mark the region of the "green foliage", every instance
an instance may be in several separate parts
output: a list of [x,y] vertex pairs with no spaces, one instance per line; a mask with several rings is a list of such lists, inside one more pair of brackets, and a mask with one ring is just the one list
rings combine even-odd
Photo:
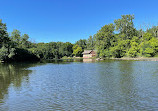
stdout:
[[111,52],[112,57],[119,58],[120,58],[126,55],[126,50],[128,41],[124,40],[118,40],[118,44],[116,46],[109,48],[111,49],[110,53]]
[[144,40],[142,41],[148,41],[153,38],[152,34],[150,33],[146,33],[144,34],[142,39]]
[[0,48],[9,42],[8,33],[7,32],[7,28],[5,23],[2,23],[2,20],[0,18]]
[[61,42],[51,42],[49,43],[39,43],[34,46],[34,47],[29,49],[29,51],[30,51],[37,56],[42,59],[52,59],[56,58],[54,59],[59,59],[63,57],[63,56],[67,56],[68,57],[72,56],[73,50],[72,48],[73,46],[74,45],[68,42],[65,43]]
[[148,57],[153,57],[154,55],[154,50],[152,48],[148,47],[144,50],[144,51],[145,56]]
[[11,48],[10,47],[9,52],[8,58],[11,59],[15,54],[15,50],[17,49],[13,48]]
[[157,38],[158,36],[158,26],[154,26],[151,28],[147,29],[147,32],[151,34],[152,36]]
[[8,36],[8,34],[6,24],[2,23],[2,20],[0,20],[0,60],[3,61],[16,61],[33,60],[37,60],[38,58],[33,54],[28,51],[28,49],[23,49],[25,48],[29,48],[29,42],[30,44],[32,43],[28,41],[29,37],[27,34],[25,34],[22,36],[21,37],[20,31],[16,30],[13,30],[12,34],[11,32],[11,37]]
[[128,56],[131,57],[137,57],[139,52],[139,50],[138,43],[134,41],[135,42],[131,42],[131,46],[128,52],[127,53]]
[[14,53],[11,57],[10,55],[10,60],[17,61],[35,61],[40,59],[35,55],[27,50],[25,49],[17,48],[13,50],[13,54]]
[[3,47],[0,49],[0,60],[2,61],[7,60],[8,56],[8,52],[7,48]]
[[29,48],[30,44],[29,40],[28,42],[29,36],[28,34],[24,34],[23,36],[22,34],[22,38],[21,36],[19,47],[24,48]]
[[[148,57],[155,57],[153,56],[157,55],[158,51],[158,39],[157,39],[153,37],[154,38],[149,39],[151,40],[147,39],[150,41],[143,41],[140,45],[140,46],[141,52],[140,50],[141,54],[142,55]],[[149,37],[151,36],[147,37],[147,38],[151,38]]]
[[29,35],[25,34],[21,35],[21,32],[18,30],[13,30],[10,37],[8,34],[7,29],[5,22],[3,24],[1,19],[0,22],[0,60],[7,61],[12,61],[10,60],[17,61],[29,60],[48,59],[54,59],[67,58],[75,56],[78,57],[82,57],[82,52],[86,49],[93,50],[97,50],[97,55],[100,57],[108,57],[106,58],[113,57],[117,58],[126,57],[141,57],[139,56],[147,57],[151,57],[158,56],[158,26],[154,26],[150,28],[145,31],[143,29],[137,30],[134,26],[133,19],[134,21],[134,15],[122,15],[120,19],[115,20],[113,24],[104,25],[97,33],[92,36],[91,36],[86,40],[87,39],[82,39],[78,40],[74,45],[69,42],[64,43],[62,42],[38,43],[33,43],[29,41]]
[[78,45],[74,45],[73,48],[73,55],[77,57],[81,57],[82,55],[82,51],[83,53],[82,47],[81,47]]
[[131,39],[132,37],[136,35],[136,29],[134,27],[133,18],[134,20],[134,15],[122,15],[122,18],[114,21],[116,28],[117,31],[120,31],[121,34],[125,34],[125,38],[126,37],[125,39]]
[[95,42],[94,37],[90,36],[89,37],[87,41],[87,45],[86,43],[87,47],[87,49],[91,50],[95,49]]
[[87,47],[87,40],[85,39],[82,39],[78,40],[75,44],[76,46],[76,44],[80,46],[82,49],[86,49]]
[[104,26],[97,32],[96,37],[96,44],[95,42],[98,53],[98,55],[102,57],[110,57],[109,50],[109,49],[113,44],[114,40],[115,42],[114,31],[114,25],[112,24],[107,25]]
[[[18,30],[13,30],[10,37],[8,36],[6,24],[2,23],[2,20],[0,20],[0,52],[1,52],[0,56],[0,60],[9,61],[13,60],[14,61],[32,60],[45,59],[59,59],[63,57],[64,56],[71,57],[73,52],[73,44],[71,44],[70,42],[62,43],[64,42],[59,42],[41,43],[33,43],[29,41],[29,35],[25,34],[21,35],[21,32]],[[77,43],[82,46],[83,50],[86,46],[86,40],[79,40]],[[79,51],[80,51],[80,49],[76,49]],[[81,57],[81,54],[80,55]]]
[[138,37],[135,36],[131,39],[133,40],[128,41],[130,42],[130,46],[129,44],[127,45],[131,47],[128,48],[127,53],[126,55],[130,57],[135,57],[139,56],[139,50],[140,52],[139,45],[140,41]]
[[[112,57],[119,58],[127,56],[128,57],[136,57],[140,56],[149,57],[153,57],[158,55],[158,41],[157,37],[158,37],[157,33],[158,29],[158,26],[155,26],[151,28],[146,31],[141,30],[143,29],[137,30],[135,29],[133,23],[134,15],[122,15],[122,18],[114,21],[115,25],[111,24],[103,26],[95,35],[95,47],[100,58],[101,57]],[[114,34],[114,32],[115,30],[120,32],[118,34]],[[92,37],[88,38],[91,39],[91,38]]]
[[12,33],[11,34],[11,40],[16,44],[14,44],[17,48],[19,46],[21,38],[21,32],[20,31],[15,29],[15,31],[14,29]]

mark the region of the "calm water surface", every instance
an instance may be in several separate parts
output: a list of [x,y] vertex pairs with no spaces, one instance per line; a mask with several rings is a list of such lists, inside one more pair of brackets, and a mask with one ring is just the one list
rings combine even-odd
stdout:
[[0,64],[0,111],[52,111],[56,110],[67,111],[104,111],[110,110],[125,111],[131,111],[158,110],[158,62],[154,61],[115,61],[107,60],[109,61],[97,62],[81,62],[57,62],[33,63],[22,63],[4,64]]

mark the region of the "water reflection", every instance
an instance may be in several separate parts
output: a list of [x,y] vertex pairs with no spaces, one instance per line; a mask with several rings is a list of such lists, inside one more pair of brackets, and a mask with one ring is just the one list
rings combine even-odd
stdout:
[[8,94],[8,89],[11,85],[15,88],[17,88],[17,89],[21,87],[22,82],[29,82],[29,74],[33,73],[32,72],[32,70],[28,70],[28,68],[37,66],[42,65],[49,63],[56,64],[67,64],[71,62],[69,61],[58,61],[60,60],[56,61],[55,60],[53,61],[41,61],[37,63],[9,63],[11,64],[4,63],[6,64],[0,63],[0,103],[2,99],[3,100],[5,95]]
[[19,63],[17,64],[15,63],[11,64],[0,64],[0,100],[3,100],[4,99],[4,95],[7,94],[8,94],[8,89],[10,86],[11,85],[17,88],[20,88],[21,87],[21,83],[25,81],[29,81],[29,79],[28,75],[32,72],[31,70],[27,70],[27,68],[37,65],[38,64],[34,64],[26,63],[27,64],[21,63],[23,64]]
[[134,110],[133,108],[137,106],[138,104],[139,106],[139,102],[137,100],[138,97],[137,92],[134,75],[133,72],[134,68],[133,70],[133,61],[120,61],[118,65],[119,69],[120,69],[119,80],[120,82],[118,83],[119,87],[118,91],[120,92],[119,95],[120,93],[121,100],[123,104],[124,107],[128,107],[125,109],[130,110]]
[[127,96],[131,95],[128,93],[132,93],[130,92],[134,91],[133,86],[134,82],[133,84],[134,80],[132,79],[134,79],[133,74],[133,61],[120,61],[118,65],[120,66],[118,66],[120,70],[120,76],[119,80],[120,78],[120,83],[119,83],[121,87],[120,88],[122,92],[123,93],[127,95]]
[[39,62],[42,63],[46,63],[59,64],[69,64],[73,62],[83,62],[83,59],[62,59],[64,60],[60,59],[58,60],[43,60]]
[[90,62],[88,63],[92,62],[95,62],[97,60],[93,59],[83,59],[83,62]]
[[[152,72],[156,72],[154,71],[157,70],[157,63],[148,62],[140,61],[139,62],[135,61],[109,61],[105,61],[101,63],[103,64],[98,65],[97,69],[97,73],[99,77],[98,80],[98,86],[99,92],[101,96],[100,100],[104,100],[103,102],[106,107],[106,110],[145,110],[158,109],[154,104],[157,104],[156,100],[158,99],[156,96],[157,95],[156,93],[158,90],[157,86],[158,82],[156,82],[157,78],[158,77],[152,77]],[[152,100],[153,101],[155,102],[153,104]]]
[[158,98],[158,81],[158,76],[154,76],[156,75],[158,63],[154,62],[142,61],[120,61],[108,60],[97,62],[93,62],[90,60],[86,61],[82,60],[75,62],[73,62],[77,60],[65,60],[61,61],[42,61],[38,63],[4,64],[0,64],[0,110],[19,111],[26,110],[97,110],[101,111],[108,110],[121,110],[119,111],[128,110],[157,110]]

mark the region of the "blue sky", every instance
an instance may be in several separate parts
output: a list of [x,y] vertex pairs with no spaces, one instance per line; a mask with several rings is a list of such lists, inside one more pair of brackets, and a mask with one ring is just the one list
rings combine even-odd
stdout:
[[91,35],[95,34],[103,25],[111,23],[116,19],[120,18],[124,14],[134,14],[135,18],[134,22],[137,29],[139,29],[141,25],[145,27],[154,25],[158,25],[158,5],[157,7],[158,1],[156,0],[100,0],[0,0],[0,20],[1,18],[5,24],[7,22],[8,32],[10,32],[14,29],[20,30],[22,34],[26,33],[29,34],[31,41],[40,42],[50,42],[55,41],[70,42],[74,43],[76,41],[80,39],[87,39]]

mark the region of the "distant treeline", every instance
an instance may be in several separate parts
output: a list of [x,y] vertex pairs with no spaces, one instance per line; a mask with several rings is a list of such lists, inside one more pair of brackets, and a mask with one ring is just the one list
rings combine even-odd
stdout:
[[81,39],[74,44],[67,42],[65,43],[61,42],[39,43],[34,43],[30,41],[29,40],[29,36],[26,34],[21,35],[20,31],[18,30],[14,30],[10,34],[7,32],[7,28],[5,23],[2,23],[2,20],[0,20],[0,60],[3,61],[20,61],[29,60],[50,59],[59,59],[63,57],[80,57],[82,56],[82,52],[86,49],[92,49],[97,51],[97,56],[100,57],[106,57],[110,58],[112,57],[116,58],[127,57],[157,57],[158,55],[158,26],[149,27],[145,30],[141,29],[137,30],[134,26],[133,19],[134,21],[134,15],[121,15],[123,16],[119,19],[115,20],[113,24],[112,23],[104,26],[95,34],[87,39]]

